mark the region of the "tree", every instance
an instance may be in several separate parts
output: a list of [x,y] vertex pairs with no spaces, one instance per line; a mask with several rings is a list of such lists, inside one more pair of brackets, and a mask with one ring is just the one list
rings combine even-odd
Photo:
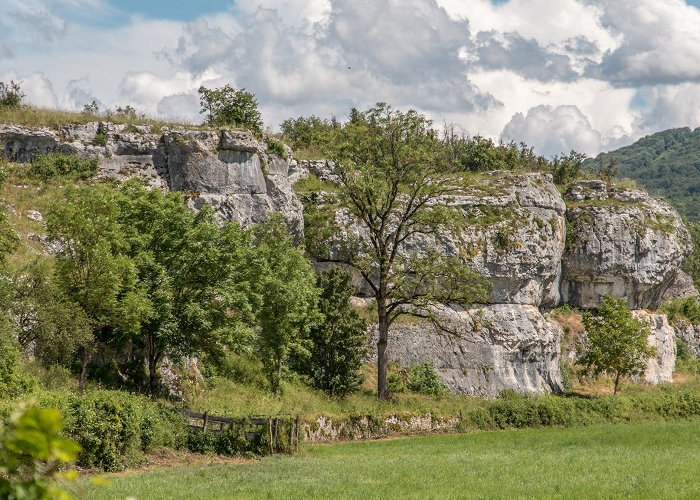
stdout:
[[584,324],[587,335],[588,343],[585,353],[580,357],[578,361],[596,374],[606,373],[614,376],[614,394],[618,393],[622,377],[642,374],[645,368],[647,360],[655,353],[655,349],[647,343],[649,332],[648,326],[642,321],[635,319],[632,314],[627,308],[625,299],[607,295],[602,297],[596,316],[589,313],[584,314]]
[[554,184],[566,187],[572,182],[579,178],[583,170],[583,163],[586,158],[585,154],[576,152],[574,149],[567,155],[558,155],[553,158],[551,162],[551,168]]
[[[338,179],[338,202],[347,212],[326,220],[327,227],[320,230],[312,228],[307,243],[318,260],[347,265],[360,274],[371,290],[377,304],[378,340],[377,345],[378,397],[387,398],[387,347],[389,340],[389,328],[399,316],[409,314],[434,318],[430,311],[435,303],[467,304],[485,300],[487,292],[486,280],[470,269],[461,258],[444,256],[422,245],[425,251],[413,253],[406,251],[413,237],[433,237],[444,232],[456,232],[463,220],[458,213],[441,202],[446,196],[460,193],[460,174],[448,174],[444,149],[429,120],[413,110],[403,114],[381,102],[341,129],[331,151],[335,173]],[[320,235],[331,236],[322,241],[313,237]]]
[[255,309],[257,324],[259,328],[258,347],[269,382],[274,392],[279,392],[282,376],[291,352],[305,349],[303,342],[312,326],[321,319],[317,309],[318,291],[315,285],[315,274],[304,254],[294,246],[282,217],[278,214],[271,216],[270,221],[252,228],[252,247],[247,266],[249,271],[251,290],[257,298]]
[[21,89],[21,82],[10,81],[10,83],[0,82],[0,108],[4,107],[7,108],[17,108],[21,106],[23,101],[26,96]]
[[98,185],[67,189],[64,200],[55,205],[47,215],[47,227],[49,236],[59,249],[56,255],[57,278],[62,291],[69,300],[79,305],[90,324],[92,334],[87,342],[80,346],[82,361],[80,376],[80,388],[84,388],[89,361],[99,341],[107,339],[116,332],[130,332],[138,329],[141,319],[150,315],[149,305],[145,299],[143,289],[137,281],[136,266],[125,254],[128,249],[128,242],[125,236],[125,228],[117,221],[119,192],[110,186]]
[[319,310],[324,319],[311,328],[309,335],[309,356],[300,361],[300,371],[309,376],[314,386],[333,396],[343,396],[357,388],[362,380],[359,370],[366,355],[367,324],[358,314],[350,303],[352,292],[349,274],[339,269],[333,269],[318,276],[317,285],[320,290]]
[[240,342],[247,324],[253,321],[247,292],[238,281],[245,266],[247,235],[238,225],[231,223],[220,230],[208,206],[196,214],[187,206],[181,193],[164,193],[160,190],[149,190],[137,182],[128,182],[121,189],[118,222],[127,229],[128,246],[127,255],[135,263],[137,279],[143,288],[148,314],[142,318],[139,328],[128,332],[127,337],[145,352],[148,368],[149,390],[152,395],[156,393],[157,371],[158,365],[166,354],[173,356],[211,354]]
[[253,131],[258,133],[262,132],[263,124],[257,102],[254,95],[244,89],[237,89],[227,84],[219,88],[211,89],[201,86],[198,91],[202,108],[201,113],[207,115],[207,123],[211,125],[229,125],[246,127]]

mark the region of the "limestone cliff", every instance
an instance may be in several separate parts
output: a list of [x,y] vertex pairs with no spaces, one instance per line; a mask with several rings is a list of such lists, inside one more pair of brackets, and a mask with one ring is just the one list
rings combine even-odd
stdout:
[[[459,234],[412,238],[406,245],[405,252],[419,252],[428,246],[459,257],[490,278],[493,285],[488,304],[457,311],[445,307],[442,312],[455,335],[440,334],[430,324],[411,322],[396,323],[391,334],[390,357],[405,365],[432,360],[447,386],[456,392],[494,396],[504,389],[536,394],[561,390],[561,326],[547,319],[546,311],[564,303],[583,308],[596,308],[601,295],[607,293],[627,298],[629,307],[650,324],[650,342],[657,347],[658,357],[650,361],[645,379],[653,383],[670,380],[675,358],[675,338],[665,316],[642,311],[656,308],[664,297],[698,294],[679,269],[691,249],[690,237],[675,209],[639,190],[610,188],[601,181],[576,181],[563,197],[547,173],[494,172],[476,177],[458,195],[443,199],[465,217],[466,229]],[[303,208],[291,185],[311,172],[329,183],[335,180],[331,167],[326,161],[294,161],[288,148],[282,156],[279,146],[272,152],[269,141],[238,130],[164,129],[157,132],[146,126],[93,123],[48,129],[0,125],[0,147],[8,159],[24,163],[37,154],[55,151],[96,156],[100,158],[100,176],[121,179],[139,177],[155,187],[183,191],[194,209],[210,203],[221,220],[235,220],[245,225],[264,221],[270,212],[282,212],[297,238],[303,235]],[[678,332],[695,348],[699,334],[693,326]],[[348,217],[339,210],[336,217]]]

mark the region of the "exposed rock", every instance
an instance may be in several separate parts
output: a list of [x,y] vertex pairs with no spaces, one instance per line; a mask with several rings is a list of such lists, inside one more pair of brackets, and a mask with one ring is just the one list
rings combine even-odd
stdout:
[[607,294],[627,298],[630,309],[657,308],[666,290],[673,281],[683,261],[692,249],[691,239],[677,212],[666,202],[653,198],[643,191],[608,189],[603,181],[579,181],[573,185],[567,194],[567,248],[563,261],[562,298],[566,302],[579,307],[592,308],[597,306],[602,295]]
[[94,123],[66,125],[56,130],[45,127],[35,128],[12,125],[0,125],[0,144],[6,157],[12,161],[28,162],[37,154],[56,152],[97,156],[100,160],[99,176],[121,181],[137,177],[152,187],[184,191],[190,199],[193,207],[200,208],[205,203],[212,204],[221,220],[235,220],[244,225],[264,222],[272,211],[283,214],[297,240],[303,236],[303,220],[302,205],[294,194],[289,176],[289,161],[267,151],[265,139],[258,141],[250,131],[226,129],[215,131],[179,128],[154,134],[149,126],[93,122]]
[[[491,279],[492,289],[489,299],[491,303],[520,304],[554,307],[559,303],[559,286],[561,271],[561,262],[565,241],[564,215],[565,205],[550,175],[537,173],[516,174],[509,172],[493,172],[488,177],[476,179],[471,185],[464,187],[459,195],[445,196],[439,203],[451,206],[462,213],[468,228],[457,234],[442,234],[438,236],[414,235],[406,240],[400,252],[407,256],[424,254],[427,249],[437,249],[446,255],[460,257],[480,273]],[[367,239],[366,232],[362,224],[354,223],[348,210],[336,210],[335,219],[339,226],[348,229],[337,237],[341,242],[331,249],[332,255],[339,254],[342,241],[354,238]],[[367,289],[360,289],[359,293],[367,293]]]
[[562,386],[559,359],[561,328],[545,319],[536,307],[525,305],[492,305],[462,311],[442,310],[441,321],[445,323],[450,333],[441,332],[428,323],[397,323],[392,327],[388,350],[390,359],[406,366],[431,361],[448,388],[454,392],[492,397],[509,388],[521,393],[540,394],[562,391]]
[[172,131],[163,136],[164,154],[167,159],[167,170],[171,189],[187,192],[192,198],[193,207],[199,208],[205,203],[212,205],[223,220],[235,220],[244,225],[264,222],[271,212],[279,212],[283,214],[296,238],[301,239],[303,232],[303,207],[293,192],[287,173],[288,165],[287,161],[263,151],[250,132],[190,132]]
[[689,349],[693,357],[700,359],[700,325],[695,325],[691,324],[686,321],[678,321],[673,323],[676,339],[677,339],[685,343]]
[[647,322],[649,326],[650,332],[648,339],[649,344],[655,347],[657,351],[657,355],[649,360],[644,375],[644,379],[647,383],[654,384],[674,381],[672,376],[676,358],[676,346],[674,329],[670,326],[666,315],[662,314],[656,314],[641,310],[632,311],[633,316],[638,319]]
[[691,277],[687,275],[684,271],[679,269],[676,274],[674,279],[664,293],[662,301],[675,299],[700,298],[700,293],[696,288]]

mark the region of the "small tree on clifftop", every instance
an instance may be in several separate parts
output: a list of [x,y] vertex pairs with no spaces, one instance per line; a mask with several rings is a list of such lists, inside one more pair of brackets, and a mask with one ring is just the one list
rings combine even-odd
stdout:
[[202,108],[201,113],[207,115],[207,123],[211,125],[229,125],[246,127],[255,132],[261,133],[263,124],[257,101],[254,95],[244,89],[237,89],[228,84],[219,88],[211,89],[201,86],[198,91]]
[[[423,254],[404,252],[405,247],[412,237],[424,237],[456,230],[462,217],[443,203],[443,197],[460,192],[459,176],[446,174],[444,150],[429,120],[414,111],[401,113],[382,103],[364,113],[357,113],[356,118],[339,131],[331,154],[338,181],[338,200],[348,216],[328,218],[325,227],[309,229],[308,246],[319,260],[344,264],[351,267],[364,278],[376,300],[379,335],[377,345],[378,397],[387,398],[387,350],[390,326],[402,313],[428,317],[431,305],[438,303],[466,304],[485,300],[487,288],[485,279],[474,272],[459,258],[443,256],[427,249]],[[324,244],[330,239],[336,242],[335,247]],[[321,224],[322,218],[316,217],[316,221]]]

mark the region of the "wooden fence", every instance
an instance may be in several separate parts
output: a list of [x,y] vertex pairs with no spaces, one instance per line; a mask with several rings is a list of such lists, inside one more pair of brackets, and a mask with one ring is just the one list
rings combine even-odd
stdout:
[[[287,415],[269,416],[251,416],[240,418],[236,418],[212,415],[207,412],[202,413],[183,408],[183,413],[188,420],[191,429],[216,434],[229,430],[242,429],[245,433],[247,441],[251,441],[266,437],[269,444],[269,454],[285,451],[293,452],[298,451],[300,439],[300,417]],[[288,431],[283,430],[283,427],[288,427]],[[283,447],[280,443],[287,445]]]

